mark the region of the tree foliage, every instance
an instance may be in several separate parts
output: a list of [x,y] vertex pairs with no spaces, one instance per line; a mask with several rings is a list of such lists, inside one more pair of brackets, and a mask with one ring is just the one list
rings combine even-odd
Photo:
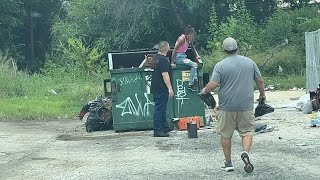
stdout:
[[218,50],[222,48],[222,40],[228,37],[233,37],[237,39],[240,43],[242,48],[247,49],[253,44],[257,42],[256,37],[257,32],[256,25],[253,21],[252,17],[249,12],[246,8],[244,1],[240,1],[236,4],[230,6],[232,13],[231,17],[228,17],[226,21],[224,22],[217,23],[216,16],[215,8],[213,6],[211,12],[209,31],[214,38],[209,42],[209,46],[214,44],[214,48]]
[[318,7],[306,7],[291,11],[277,11],[270,19],[264,29],[261,37],[263,37],[264,45],[268,47],[281,43],[284,39],[288,39],[290,45],[295,46],[299,52],[305,52],[304,41],[304,37],[305,39],[304,33],[306,32],[315,31],[319,29],[320,25],[320,15]]
[[265,23],[268,19],[277,9],[277,2],[274,0],[262,0],[264,1],[258,0],[245,0],[244,2],[246,7],[252,16],[254,21],[259,24],[261,24]]
[[61,4],[61,1],[49,0],[1,0],[0,5],[0,49],[4,50],[9,48],[10,55],[16,58],[20,69],[27,69],[33,72],[37,71],[44,64],[46,55],[50,47],[50,30],[52,26],[53,18],[55,14],[58,10]]
[[25,15],[25,11],[19,7],[23,4],[22,3],[21,1],[9,0],[11,1],[5,0],[1,0],[0,3],[0,10],[1,8],[0,15],[0,44],[0,49],[6,49],[11,47],[14,46],[14,41],[17,37],[17,33],[16,28],[17,28],[23,25],[23,16]]
[[309,4],[311,0],[283,0],[284,3],[288,3],[289,6],[292,10],[301,9],[301,8],[309,6]]
[[221,42],[225,37],[232,36],[238,40],[242,53],[254,50],[267,52],[282,42],[286,38],[289,42],[290,49],[297,49],[304,56],[304,32],[317,30],[320,26],[319,7],[310,7],[310,0],[301,0],[297,1],[287,0],[282,1],[289,4],[287,9],[283,4],[278,4],[272,0],[169,0],[49,0],[0,0],[0,49],[16,59],[20,69],[25,69],[36,72],[43,67],[49,61],[65,67],[71,67],[70,64],[77,65],[87,73],[100,65],[105,54],[109,51],[145,48],[151,48],[161,40],[167,40],[172,46],[188,24],[194,27],[197,33],[195,41],[195,46],[208,54],[219,52],[221,48]]

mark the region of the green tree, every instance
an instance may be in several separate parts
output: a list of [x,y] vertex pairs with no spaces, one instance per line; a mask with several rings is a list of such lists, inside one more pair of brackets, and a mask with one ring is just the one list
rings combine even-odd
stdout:
[[258,0],[245,0],[244,3],[247,8],[252,16],[254,21],[259,24],[261,24],[265,23],[268,19],[277,9],[277,2],[274,0],[262,0],[264,1]]
[[208,48],[213,50],[216,49],[220,49],[217,46],[220,44],[214,39],[218,39],[219,34],[218,30],[219,26],[216,11],[215,4],[212,4],[212,7],[210,13],[210,18],[208,28],[208,30],[210,34],[210,36],[208,40]]
[[222,22],[218,27],[218,30],[215,30],[214,25],[215,24],[214,20],[215,14],[211,13],[212,15],[211,28],[210,32],[213,32],[214,37],[215,35],[214,41],[215,47],[220,48],[222,47],[222,42],[225,38],[230,37],[230,36],[235,38],[239,43],[239,47],[246,52],[249,48],[257,42],[257,37],[256,39],[257,31],[256,25],[253,21],[252,18],[243,1],[239,1],[239,2],[229,7],[231,8],[230,10],[232,13],[231,17],[228,18],[226,22]]
[[304,52],[305,48],[304,47],[304,38],[305,38],[304,34],[305,32],[318,30],[320,26],[320,15],[318,7],[305,7],[298,10],[289,11],[285,10],[280,10],[275,13],[268,22],[263,31],[261,35],[261,40],[262,38],[266,47],[274,46],[280,42],[282,42],[285,38],[289,40],[289,45],[297,47],[297,51]]
[[0,50],[6,51],[9,50],[10,54],[11,55],[15,55],[14,57],[20,57],[16,55],[18,54],[19,54],[18,48],[22,46],[24,45],[18,41],[19,37],[19,32],[16,30],[20,27],[24,25],[24,23],[23,19],[25,15],[25,10],[20,7],[24,4],[21,0],[0,0]]
[[17,59],[17,62],[20,69],[27,69],[33,72],[38,71],[40,67],[44,64],[46,54],[50,47],[50,32],[52,21],[54,14],[59,8],[61,4],[61,1],[45,0],[1,0],[0,5],[0,49],[9,49],[10,55]]
[[312,0],[283,0],[284,3],[288,3],[290,8],[292,9],[290,10],[300,9],[304,7],[305,7],[309,6],[309,2]]

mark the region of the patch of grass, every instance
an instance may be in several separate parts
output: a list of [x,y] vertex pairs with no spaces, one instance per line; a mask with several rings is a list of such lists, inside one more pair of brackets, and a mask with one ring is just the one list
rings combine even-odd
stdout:
[[21,97],[11,97],[1,98],[0,109],[0,119],[19,120],[41,120],[67,118],[71,118],[76,117],[84,104],[91,100],[95,99],[95,97],[100,95],[103,93],[102,89],[103,89],[102,85],[95,84],[95,86],[89,83],[83,86],[79,85],[76,88],[76,85],[70,86],[74,87],[63,91],[56,91],[60,94],[54,94],[47,92],[46,95],[41,95],[37,94]]
[[75,77],[66,73],[63,76],[60,72],[60,78],[35,74],[31,75],[20,71],[14,72],[10,69],[0,65],[0,77],[1,75],[0,82],[0,119],[17,120],[43,120],[50,119],[71,118],[76,117],[84,104],[94,99],[98,96],[103,95],[103,81],[100,79],[96,79],[85,77]]
[[79,112],[81,106],[78,101],[72,101],[59,97],[54,97],[38,98],[2,98],[0,106],[1,111],[0,112],[0,119],[21,120],[30,120],[41,119],[45,120],[48,119],[71,118],[76,117]]

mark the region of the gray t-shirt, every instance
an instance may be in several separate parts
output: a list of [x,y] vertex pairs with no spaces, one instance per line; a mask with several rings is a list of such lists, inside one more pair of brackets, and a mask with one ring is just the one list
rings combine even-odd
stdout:
[[259,77],[261,77],[261,74],[255,62],[248,58],[240,55],[232,55],[227,57],[215,65],[212,75],[211,80],[216,82],[220,84],[220,89],[218,94],[219,102],[219,109],[226,111],[248,111],[253,110],[254,96],[254,80]]

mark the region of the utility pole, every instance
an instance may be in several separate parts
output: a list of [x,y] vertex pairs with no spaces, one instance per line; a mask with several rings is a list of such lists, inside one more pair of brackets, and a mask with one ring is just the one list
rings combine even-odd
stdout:
[[34,43],[34,29],[33,14],[31,4],[29,1],[29,12],[30,28],[29,26],[30,30],[29,29],[30,33],[29,31],[30,35],[30,45],[29,43],[30,49],[30,59],[32,63],[36,63],[34,62],[35,58]]

